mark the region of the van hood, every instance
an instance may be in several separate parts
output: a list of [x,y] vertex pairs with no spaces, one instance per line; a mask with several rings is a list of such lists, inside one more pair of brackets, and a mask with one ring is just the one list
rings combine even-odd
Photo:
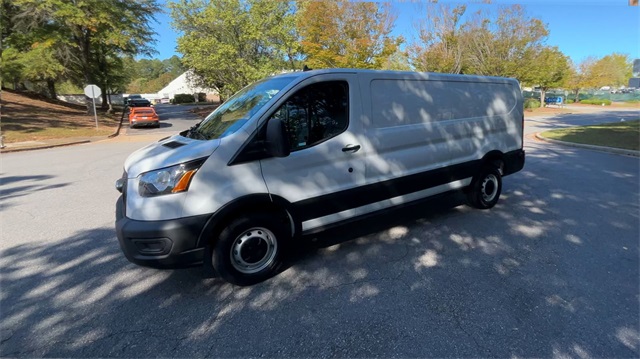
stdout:
[[124,166],[128,178],[135,178],[144,172],[167,167],[193,160],[210,156],[217,149],[220,144],[220,139],[210,140],[205,141],[192,139],[177,135],[170,137],[148,145],[132,153],[126,160]]

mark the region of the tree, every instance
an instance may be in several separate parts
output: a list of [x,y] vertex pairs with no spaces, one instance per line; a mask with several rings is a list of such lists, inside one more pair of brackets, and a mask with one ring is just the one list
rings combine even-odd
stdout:
[[395,18],[391,13],[390,5],[371,2],[327,1],[310,1],[298,0],[297,24],[301,39],[302,52],[306,56],[305,64],[312,68],[322,68],[333,67],[381,69],[389,57],[397,51],[400,44],[404,41],[402,37],[395,37],[391,35]]
[[196,73],[204,86],[214,88],[225,98],[251,83],[265,77],[287,70],[295,69],[298,50],[293,4],[289,2],[265,0],[221,0],[211,1],[197,0],[193,1],[181,0],[169,4],[173,20],[173,26],[183,34],[178,40],[178,50],[183,54],[182,63]]
[[533,58],[536,54],[536,50],[542,46],[546,40],[548,33],[546,26],[541,20],[529,17],[523,7],[519,5],[513,5],[508,7],[501,7],[496,15],[478,12],[473,20],[465,24],[465,32],[468,36],[468,42],[465,49],[465,65],[469,73],[484,75],[511,77],[520,79],[525,78],[531,67],[535,65]]
[[565,87],[571,90],[574,95],[574,101],[577,102],[580,100],[579,97],[580,90],[588,88],[595,87],[594,82],[589,75],[589,70],[593,65],[597,59],[590,57],[585,59],[577,65],[572,62],[567,76],[564,86]]
[[426,17],[419,26],[419,35],[420,43],[413,44],[410,48],[411,58],[412,63],[416,70],[447,73],[462,73],[463,67],[465,34],[461,26],[461,19],[466,11],[466,5],[460,5],[453,7],[446,5],[432,5],[427,7],[427,12]]
[[523,80],[535,65],[534,58],[540,48],[544,46],[548,31],[545,24],[538,19],[529,17],[522,6],[516,5],[494,8],[483,8],[472,14],[468,14],[466,5],[451,6],[428,3],[426,7],[426,16],[418,26],[419,41],[409,47],[410,57],[416,70],[455,73],[464,73],[494,76],[514,77]]
[[402,71],[411,71],[412,69],[408,52],[397,49],[395,53],[391,54],[387,59],[381,69],[389,70]]
[[521,81],[526,84],[534,85],[538,85],[541,91],[540,100],[540,107],[544,106],[545,94],[551,88],[562,86],[570,72],[569,61],[567,57],[556,47],[543,47],[535,52],[532,57],[533,65],[529,68],[528,72],[521,77]]
[[10,81],[14,89],[16,89],[20,80],[22,79],[22,74],[24,69],[24,65],[22,64],[20,52],[13,48],[9,48],[2,51],[2,54],[0,58],[2,65],[0,68],[0,75],[1,81],[0,85],[4,86],[4,83]]
[[[155,51],[151,46],[154,34],[149,25],[159,8],[155,0],[86,0],[82,1],[66,0],[14,0],[14,4],[21,10],[16,16],[16,22],[22,31],[37,33],[43,33],[42,29],[49,29],[48,34],[55,35],[57,55],[65,54],[63,63],[70,74],[70,78],[79,85],[96,83],[102,87],[109,87],[105,80],[120,70],[107,64],[116,57],[126,55],[150,54]],[[106,91],[103,91],[103,106],[106,106]],[[35,43],[43,39],[35,39]],[[97,79],[102,79],[100,84]]]
[[55,42],[51,41],[42,43],[35,43],[31,50],[21,54],[20,61],[23,69],[21,74],[21,78],[27,80],[35,82],[42,82],[46,83],[49,97],[55,99],[56,97],[55,82],[65,74],[66,70],[65,66],[61,63],[60,59],[56,56],[55,46]]
[[627,54],[613,53],[602,58],[594,62],[588,69],[588,75],[593,82],[594,87],[609,86],[619,86],[626,85],[632,76],[632,63]]
[[182,59],[175,55],[170,58],[162,61],[164,68],[165,72],[171,74],[173,78],[177,77],[183,73],[187,70],[182,63]]

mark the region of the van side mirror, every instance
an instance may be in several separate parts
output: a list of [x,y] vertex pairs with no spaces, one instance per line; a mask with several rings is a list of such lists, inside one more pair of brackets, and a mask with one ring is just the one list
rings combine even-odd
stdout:
[[267,122],[265,147],[267,152],[274,157],[287,157],[290,153],[290,147],[284,122],[277,118],[272,118]]

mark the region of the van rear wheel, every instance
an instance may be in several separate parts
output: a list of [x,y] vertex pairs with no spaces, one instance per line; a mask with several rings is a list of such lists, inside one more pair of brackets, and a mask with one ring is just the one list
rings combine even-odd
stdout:
[[245,215],[230,222],[221,232],[211,255],[213,267],[222,278],[231,283],[242,286],[252,285],[263,281],[275,275],[281,267],[284,248],[290,235],[286,229],[284,221],[273,215],[258,213]]
[[502,183],[500,171],[494,167],[485,167],[480,172],[473,180],[467,192],[467,199],[470,206],[480,209],[488,209],[494,207],[498,201],[501,193]]

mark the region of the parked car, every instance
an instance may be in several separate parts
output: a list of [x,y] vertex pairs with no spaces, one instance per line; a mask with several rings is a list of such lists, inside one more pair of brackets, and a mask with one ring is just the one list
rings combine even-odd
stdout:
[[153,107],[153,105],[149,100],[142,98],[140,99],[130,99],[128,105],[130,107]]
[[129,116],[129,123],[131,128],[138,126],[150,126],[159,127],[159,117],[155,111],[153,107],[134,107],[130,109]]
[[121,249],[132,263],[166,269],[203,263],[226,280],[237,285],[251,285],[278,273],[288,247],[303,236],[342,223],[451,191],[464,191],[471,207],[487,210],[497,204],[502,188],[502,178],[521,170],[524,165],[523,133],[524,121],[522,92],[517,80],[507,78],[428,73],[333,69],[284,74],[266,79],[244,88],[191,129],[151,144],[129,156],[124,165],[124,174],[115,184],[121,194],[116,206],[116,230]]
[[125,105],[129,105],[131,101],[136,100],[142,99],[142,96],[138,94],[132,94],[127,97],[124,98],[124,101]]

